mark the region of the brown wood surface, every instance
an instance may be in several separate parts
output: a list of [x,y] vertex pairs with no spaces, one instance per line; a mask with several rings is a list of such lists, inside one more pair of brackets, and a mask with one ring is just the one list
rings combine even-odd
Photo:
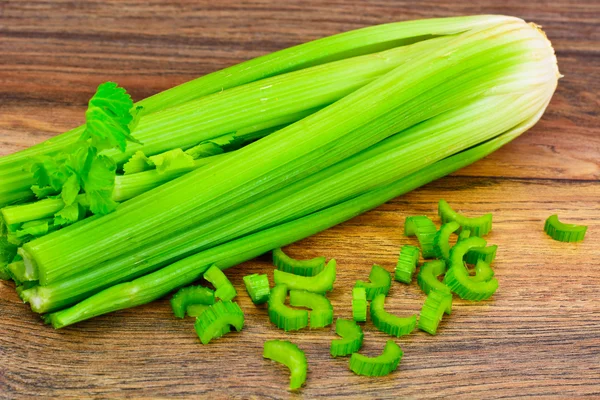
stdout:
[[[366,278],[373,262],[393,271],[400,245],[415,242],[401,235],[404,217],[416,214],[435,215],[436,201],[442,197],[468,214],[494,213],[494,230],[488,241],[499,245],[495,270],[501,287],[493,299],[476,304],[455,299],[453,314],[443,320],[437,337],[419,332],[397,340],[405,354],[398,371],[384,378],[357,377],[347,369],[348,358],[331,359],[328,351],[334,328],[285,334],[269,323],[264,307],[254,307],[243,289],[242,276],[273,269],[268,259],[251,261],[227,271],[240,294],[238,299],[247,316],[243,333],[229,335],[207,346],[199,345],[191,319],[175,320],[167,300],[108,315],[57,332],[46,326],[20,302],[10,283],[0,283],[0,397],[168,397],[246,398],[329,397],[498,398],[528,396],[600,396],[600,130],[598,121],[600,81],[600,3],[594,0],[528,1],[476,1],[469,5],[454,1],[247,1],[4,1],[0,1],[0,155],[17,151],[82,123],[88,98],[101,81],[116,80],[139,99],[198,76],[262,54],[320,37],[372,24],[419,18],[485,13],[511,14],[543,25],[556,50],[563,78],[544,118],[534,128],[493,155],[457,173],[397,199],[355,219],[289,247],[290,254],[299,258],[320,255],[337,258],[340,272],[331,297],[336,317],[350,317],[350,290],[355,279]],[[263,341],[274,338],[290,338],[306,351],[310,370],[306,387],[296,395],[288,393],[286,368],[261,359]],[[544,218],[556,212],[566,221],[590,225],[584,243],[566,244],[550,240],[542,231]],[[415,287],[394,283],[386,308],[400,316],[418,312],[425,296]],[[377,355],[388,337],[366,323],[364,354]]]

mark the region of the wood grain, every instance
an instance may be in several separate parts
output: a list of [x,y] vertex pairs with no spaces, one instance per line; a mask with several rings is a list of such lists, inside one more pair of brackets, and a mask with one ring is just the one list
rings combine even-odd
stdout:
[[[195,77],[262,54],[319,37],[368,25],[407,19],[482,13],[512,14],[542,24],[556,49],[563,78],[544,118],[532,130],[489,157],[457,173],[394,200],[366,214],[289,247],[290,255],[301,257],[324,255],[337,258],[340,272],[331,298],[337,317],[350,317],[350,289],[356,279],[365,279],[373,262],[393,270],[400,245],[414,242],[401,234],[404,217],[416,214],[435,215],[435,203],[442,197],[468,214],[494,213],[494,229],[488,241],[499,245],[495,270],[501,287],[492,300],[474,304],[456,299],[452,315],[443,320],[438,337],[418,332],[397,341],[406,353],[398,371],[384,379],[357,377],[347,369],[347,358],[331,359],[328,350],[333,328],[285,334],[269,324],[264,307],[253,307],[243,288],[242,275],[272,270],[268,258],[260,258],[228,270],[247,318],[245,330],[203,347],[195,336],[192,319],[175,320],[166,300],[100,317],[60,331],[50,330],[20,302],[10,283],[0,283],[0,398],[125,397],[285,398],[289,397],[414,398],[462,397],[476,398],[600,396],[600,134],[598,120],[600,81],[600,4],[595,1],[480,1],[471,5],[439,0],[420,4],[410,1],[229,1],[0,1],[0,155],[17,151],[82,123],[87,100],[99,82],[117,80],[139,99]],[[307,352],[310,370],[306,387],[298,394],[287,393],[287,372],[280,366],[262,359],[262,342],[272,338],[290,338]],[[544,218],[556,212],[565,220],[590,225],[585,242],[569,245],[552,241],[542,231]],[[386,308],[400,316],[418,312],[424,298],[416,286],[394,283]],[[377,355],[388,337],[366,323],[364,354]]]

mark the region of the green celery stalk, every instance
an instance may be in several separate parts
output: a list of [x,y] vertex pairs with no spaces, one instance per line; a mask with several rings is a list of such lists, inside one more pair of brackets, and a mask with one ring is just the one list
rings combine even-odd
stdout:
[[[100,265],[92,271],[45,287],[39,287],[27,293],[25,300],[30,302],[34,311],[44,312],[65,306],[109,285],[147,273],[167,263],[247,233],[309,213],[331,205],[369,189],[397,179],[453,152],[439,152],[438,144],[448,144],[444,148],[456,150],[467,147],[499,134],[535,114],[538,119],[550,95],[540,96],[534,92],[520,98],[517,94],[485,98],[441,115],[382,142],[372,148],[321,172],[278,191],[247,206],[161,242],[138,253],[132,253]],[[414,147],[421,143],[427,144],[429,150],[419,154]]]
[[[389,71],[401,63],[414,49],[410,46],[393,49],[380,53],[346,59],[276,76],[202,97],[141,118],[134,131],[135,138],[144,144],[130,144],[123,153],[118,149],[107,149],[101,153],[109,156],[120,166],[138,151],[142,151],[147,155],[158,154],[174,148],[189,148],[200,142],[255,125],[261,126],[268,121],[277,121],[322,107],[335,101]],[[17,175],[11,174],[3,182],[18,182]],[[446,38],[437,38],[428,42],[441,42]]]
[[[191,171],[225,156],[225,154],[218,154],[210,157],[200,158],[194,161],[194,166],[188,169],[182,169],[160,173],[156,169],[127,175],[117,175],[115,179],[115,186],[112,200],[119,202],[127,200]],[[5,222],[9,225],[16,225],[31,221],[48,218],[64,208],[64,203],[61,198],[47,198],[36,202],[4,207],[0,211]],[[246,127],[236,132],[235,135],[241,139],[244,145],[274,132],[317,111],[319,109],[309,109],[296,113],[292,113],[279,118]]]
[[431,165],[418,172],[391,184],[368,192],[355,198],[309,215],[212,248],[184,259],[143,277],[108,288],[67,309],[46,315],[45,320],[57,329],[103,314],[148,303],[161,297],[178,288],[190,284],[201,277],[205,270],[214,264],[223,269],[231,267],[248,260],[275,248],[282,247],[347,220],[400,195],[464,167],[479,159],[484,157],[510,141],[532,126],[543,112],[543,108],[538,115],[500,136]]
[[[240,150],[226,162],[212,163],[123,204],[113,213],[83,225],[77,224],[28,243],[23,247],[38,266],[41,285],[77,274],[96,265],[104,259],[121,255],[133,249],[151,245],[176,231],[185,229],[234,208],[244,202],[253,200],[342,160],[400,130],[455,107],[457,99],[484,96],[491,90],[497,92],[526,91],[532,89],[529,85],[515,79],[515,74],[530,75],[530,63],[542,60],[543,73],[537,72],[535,84],[554,87],[558,74],[552,49],[542,34],[520,20],[509,19],[502,23],[464,33],[450,39],[441,47],[430,47],[435,39],[410,45],[413,56],[390,73],[314,114]],[[388,114],[399,108],[405,114],[405,126],[393,126],[383,123],[364,132],[370,122],[389,119]],[[477,81],[456,87],[455,81],[471,71],[477,71]],[[506,83],[489,85],[490,78],[506,78]],[[493,63],[502,58],[513,61],[500,67]],[[199,193],[194,184],[200,180],[206,189]]]
[[[316,40],[253,59],[207,75],[162,92],[136,103],[136,106],[142,106],[146,115],[179,105],[195,99],[279,74],[346,58],[382,51],[434,36],[454,34],[479,26],[507,18],[500,16],[481,15],[477,16],[412,21],[388,24],[364,28]],[[81,126],[30,148],[5,157],[0,158],[0,207],[6,205],[32,198],[33,194],[29,189],[33,182],[31,175],[23,170],[33,156],[54,154],[63,150],[81,135],[85,127]]]
[[[398,179],[451,154],[458,149],[463,149],[499,134],[536,114],[545,103],[535,99],[536,94],[532,93],[520,99],[512,95],[496,96],[480,100],[438,116],[390,138],[361,153],[245,206],[168,239],[137,253],[131,253],[99,265],[89,272],[26,292],[22,299],[31,303],[33,311],[45,312],[71,304],[102,288],[149,272],[165,264],[218,244],[281,222],[300,217]],[[415,148],[421,143],[429,143],[428,150],[415,155]],[[438,143],[455,144],[444,151],[438,150]],[[481,118],[494,110],[493,118]],[[510,106],[514,106],[519,110],[516,114]],[[457,143],[462,140],[458,148]]]

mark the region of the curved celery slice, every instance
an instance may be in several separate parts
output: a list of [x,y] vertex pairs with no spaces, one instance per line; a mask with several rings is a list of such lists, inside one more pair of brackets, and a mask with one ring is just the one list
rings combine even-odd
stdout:
[[330,301],[324,295],[301,290],[290,290],[289,295],[290,297],[289,302],[292,307],[303,307],[310,308],[309,316],[310,326],[312,328],[321,328],[330,325],[333,321],[333,308]]
[[369,282],[367,282],[360,280],[357,281],[355,287],[361,288],[365,288],[367,300],[372,301],[375,297],[375,296],[382,293],[385,295],[387,295],[391,286],[391,274],[385,269],[378,265],[373,265],[373,266],[369,275]]
[[302,329],[308,325],[308,312],[304,310],[293,309],[284,305],[288,290],[287,286],[283,285],[276,285],[271,291],[270,297],[268,303],[268,312],[270,321],[280,328],[286,331],[290,331]]
[[438,280],[438,277],[446,272],[446,263],[442,260],[436,260],[427,262],[422,265],[417,276],[417,282],[419,286],[425,294],[429,294],[433,290],[450,293],[450,288]]
[[180,289],[171,299],[170,302],[174,313],[177,318],[185,318],[186,311],[191,304],[211,305],[215,303],[215,294],[211,289],[201,286],[191,286]]
[[331,345],[330,352],[333,357],[346,356],[358,351],[362,346],[364,335],[362,330],[356,322],[352,320],[342,319],[338,318],[336,321],[335,330],[336,334],[342,337],[342,339],[336,339],[332,340]]
[[351,371],[358,375],[371,376],[384,376],[396,370],[401,360],[403,353],[400,347],[392,340],[388,340],[382,354],[376,357],[371,358],[357,353],[353,353],[350,360],[349,367]]
[[424,258],[433,258],[435,255],[433,244],[434,239],[437,229],[432,220],[425,216],[411,216],[406,218],[405,225],[405,236],[414,236],[416,235],[421,247],[421,251]]
[[303,351],[299,349],[296,345],[288,341],[274,340],[269,340],[264,343],[263,357],[285,365],[290,369],[290,390],[294,390],[300,388],[306,380],[307,370],[307,363],[305,355]]
[[[210,308],[210,305],[200,304],[191,304],[187,306],[186,312],[189,317],[200,317],[204,312]],[[230,332],[231,332],[231,325],[225,324],[222,329],[218,336],[222,336]]]
[[229,301],[237,296],[237,292],[229,280],[223,272],[216,265],[212,265],[204,274],[204,278],[212,284],[215,288],[215,297],[216,297],[224,301]]
[[560,222],[557,215],[555,214],[546,219],[544,230],[552,239],[563,242],[575,242],[582,241],[584,238],[587,230],[587,226],[583,225],[567,224]]
[[480,237],[489,233],[492,228],[492,214],[489,213],[479,217],[471,218],[465,216],[454,211],[446,201],[442,199],[439,202],[438,209],[438,213],[443,223],[446,223],[452,221],[458,222],[462,229],[468,229],[471,231],[471,235]]
[[[190,317],[198,317],[211,306],[203,304],[202,304],[191,304],[187,306],[186,310],[186,314]],[[229,325],[227,325],[228,330],[229,329]]]
[[323,269],[325,265],[325,257],[319,257],[307,260],[297,260],[290,257],[283,252],[281,248],[277,248],[272,252],[273,259],[273,263],[278,269],[278,270],[301,276],[314,276],[320,273]]
[[352,291],[352,306],[353,320],[359,322],[365,322],[367,315],[367,300],[366,289],[363,287],[354,287]]
[[203,344],[207,344],[213,339],[220,337],[224,334],[224,328],[228,325],[232,325],[239,333],[244,325],[244,315],[241,309],[237,303],[229,301],[219,301],[207,309],[197,318],[194,326],[199,338]]
[[418,248],[414,246],[406,245],[402,247],[396,267],[394,276],[395,280],[406,283],[410,283],[411,282],[419,260],[420,252]]
[[460,229],[460,225],[456,221],[452,221],[442,225],[439,231],[435,234],[433,243],[435,256],[439,259],[446,261],[448,261],[450,253],[450,245],[449,243],[450,235]]
[[480,282],[487,282],[491,280],[494,276],[494,272],[488,263],[483,260],[478,260],[475,267],[475,276],[471,277],[473,281]]
[[468,229],[462,229],[459,234],[457,242],[463,240],[468,239],[471,235],[471,231]]
[[435,290],[431,290],[428,295],[423,305],[419,318],[418,328],[432,335],[436,334],[438,326],[444,314],[451,315],[452,299],[452,295],[448,292],[442,292]]
[[262,304],[268,301],[270,292],[270,286],[267,274],[251,274],[243,277],[244,282],[248,293],[251,299],[254,304]]
[[323,270],[317,275],[308,277],[295,275],[294,274],[278,270],[274,270],[274,281],[276,285],[284,284],[291,290],[304,290],[317,293],[324,293],[333,289],[333,285],[336,278],[336,263],[335,259],[331,259]]
[[494,260],[496,256],[497,249],[497,245],[494,245],[481,248],[476,248],[468,251],[465,256],[465,262],[468,264],[476,264],[480,260],[484,261],[488,264],[491,264]]
[[463,299],[470,300],[483,300],[491,297],[498,287],[498,282],[494,277],[487,281],[479,281],[470,276],[463,260],[464,256],[470,249],[482,247],[486,246],[486,241],[478,237],[472,237],[459,243],[452,248],[450,256],[450,267],[446,273],[444,283],[455,293]]
[[386,312],[384,308],[385,298],[385,294],[380,294],[375,297],[371,303],[370,312],[371,310],[371,319],[374,325],[382,332],[398,337],[410,334],[415,328],[417,321],[416,314],[409,317],[401,318]]

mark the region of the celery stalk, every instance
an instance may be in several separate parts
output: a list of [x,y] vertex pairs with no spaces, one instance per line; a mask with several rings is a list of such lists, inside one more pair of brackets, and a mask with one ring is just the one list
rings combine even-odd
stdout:
[[[131,279],[152,271],[168,262],[221,243],[226,240],[233,239],[246,232],[252,232],[269,226],[273,223],[289,221],[283,213],[285,206],[273,205],[269,216],[256,211],[248,215],[252,207],[241,209],[239,213],[232,213],[216,220],[211,224],[186,232],[186,237],[165,241],[155,248],[150,249],[145,253],[133,255],[100,266],[89,273],[44,287],[39,286],[23,293],[23,299],[31,304],[32,309],[37,312],[45,312],[66,306],[83,299],[96,291],[127,279]],[[412,182],[416,179],[417,184],[423,184],[452,171],[458,161],[467,162],[475,162],[478,148],[483,157],[529,128],[541,116],[546,104],[530,120],[486,144],[439,162],[402,180],[406,182]],[[400,188],[406,191],[411,190],[415,187],[405,183]],[[289,194],[294,193],[293,187],[288,194],[284,193],[282,199],[290,200]],[[307,201],[312,197],[299,195],[299,199]],[[261,210],[261,204],[257,204],[257,210]],[[135,260],[145,260],[141,264]]]
[[[37,288],[25,293],[24,300],[30,302],[35,312],[45,312],[70,304],[103,287],[150,272],[164,264],[254,231],[308,214],[401,178],[451,154],[502,133],[538,112],[546,104],[536,101],[536,92],[525,96],[501,95],[479,100],[460,108],[447,112],[383,141],[367,150],[311,176],[256,201],[159,243],[139,253],[133,253],[101,264],[88,273],[84,273],[57,283]],[[495,110],[492,118],[482,118]],[[521,111],[516,114],[510,106],[516,107]],[[421,152],[416,155],[415,149],[420,146]],[[445,145],[443,150],[438,150],[440,144]],[[422,143],[428,143],[427,148],[422,147]]]
[[[127,200],[191,171],[225,156],[225,154],[219,154],[210,157],[206,157],[195,160],[194,166],[188,169],[182,169],[160,173],[155,170],[146,171],[133,174],[116,176],[113,196],[113,200],[119,202]],[[64,203],[61,198],[48,198],[36,202],[4,207],[0,211],[5,222],[9,225],[15,225],[31,221],[52,217],[57,212],[64,208]],[[318,108],[289,114],[282,117],[248,126],[236,132],[234,134],[246,144],[272,133],[317,111]]]
[[[429,37],[459,33],[471,28],[506,19],[505,16],[477,16],[435,19],[395,23],[364,28],[316,40],[257,58],[207,75],[157,94],[137,103],[136,106],[143,106],[146,115],[196,99],[207,95],[283,73],[342,59],[381,51],[400,46]],[[28,189],[33,183],[31,175],[23,170],[31,157],[58,153],[76,140],[85,128],[81,126],[70,131],[27,149],[0,159],[0,206],[32,198],[34,194]]]
[[[316,113],[240,150],[226,162],[212,163],[123,204],[113,213],[84,225],[77,224],[23,245],[39,269],[40,283],[44,285],[79,273],[96,265],[104,259],[118,256],[134,249],[152,245],[171,234],[210,219],[245,202],[253,200],[340,161],[401,130],[455,107],[458,100],[498,93],[521,93],[530,91],[536,86],[554,88],[558,74],[552,50],[544,36],[521,20],[509,19],[483,28],[473,30],[451,38],[442,47],[430,46],[434,39],[406,46],[412,56],[391,72]],[[514,79],[520,75],[529,78],[531,64],[540,61],[541,69],[531,81]],[[476,81],[456,87],[456,82],[470,72],[476,72]],[[395,110],[406,115],[403,125],[389,125]],[[200,180],[206,189],[199,193],[194,184]],[[511,60],[496,66],[499,59]],[[494,81],[506,78],[505,84]]]

